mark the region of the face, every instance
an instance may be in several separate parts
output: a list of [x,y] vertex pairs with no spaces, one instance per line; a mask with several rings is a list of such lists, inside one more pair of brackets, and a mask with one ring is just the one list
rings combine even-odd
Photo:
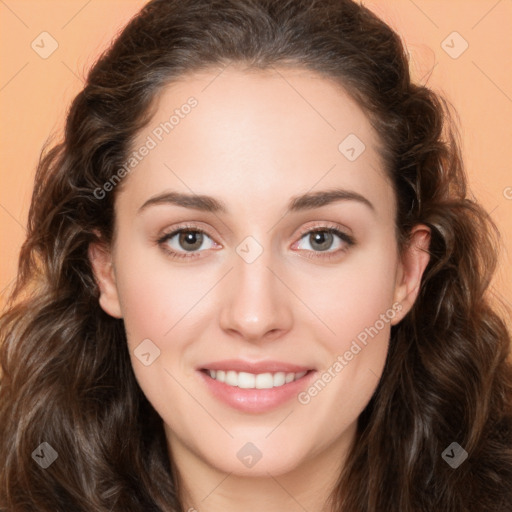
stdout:
[[[93,245],[89,252],[101,290],[100,304],[110,315],[124,319],[133,368],[141,388],[163,420],[173,458],[182,464],[205,465],[226,473],[257,476],[285,474],[332,453],[339,459],[353,440],[357,418],[376,389],[386,357],[391,326],[399,322],[412,305],[427,258],[425,252],[414,249],[400,257],[396,247],[394,194],[379,157],[379,139],[362,110],[338,85],[304,70],[243,71],[231,66],[225,70],[197,73],[169,86],[159,98],[156,113],[146,128],[138,134],[132,148],[139,157],[116,195],[116,239],[107,252]],[[428,233],[419,226],[413,237],[420,246]]]

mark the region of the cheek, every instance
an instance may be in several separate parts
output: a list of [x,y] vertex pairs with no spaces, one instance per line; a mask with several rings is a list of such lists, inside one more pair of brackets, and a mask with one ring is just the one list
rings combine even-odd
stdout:
[[[116,281],[126,330],[129,335],[129,342],[134,343],[139,339],[153,336],[158,339],[164,339],[165,335],[198,301],[208,289],[209,277],[212,273],[204,269],[198,270],[185,265],[170,261],[163,251],[145,241],[135,240],[130,233],[120,232],[118,240],[118,253],[116,259]],[[198,311],[194,307],[194,314]]]
[[397,262],[395,254],[390,250],[376,248],[374,251],[369,250],[355,254],[344,262],[336,269],[328,275],[316,271],[316,275],[302,283],[301,295],[308,298],[308,305],[319,314],[333,335],[330,342],[333,349],[340,350],[348,343],[366,329],[377,323],[377,327],[389,333],[390,326],[386,320],[384,328],[381,321],[381,315],[386,316],[385,320],[394,318],[396,312],[393,307],[396,267]]
[[333,430],[333,437],[343,427],[354,422],[368,403],[377,386],[383,370],[388,351],[391,322],[401,307],[393,304],[394,276],[393,258],[380,258],[379,264],[373,263],[349,271],[348,267],[341,272],[335,282],[325,282],[324,293],[313,293],[311,300],[311,309],[323,312],[322,318],[335,334],[322,336],[319,340],[328,355],[316,381],[299,395],[298,400],[310,414],[318,419],[318,425],[328,425],[336,426]]
[[339,425],[355,421],[370,399],[381,377],[388,351],[391,322],[402,306],[393,303],[397,259],[395,253],[382,244],[372,250],[362,251],[342,264],[328,279],[319,274],[303,288],[302,293],[308,295],[310,308],[319,313],[331,332],[318,339],[328,355],[324,360],[324,365],[317,381],[299,397],[299,403],[308,406],[310,411],[326,422],[333,422]]
[[175,294],[169,293],[167,283],[161,280],[156,279],[144,269],[133,270],[133,272],[119,274],[118,287],[125,326],[128,336],[128,342],[132,345],[145,338],[159,338],[171,327],[163,314],[165,310],[173,310],[175,306],[172,300],[176,301]]
[[[132,365],[137,380],[146,396],[160,414],[166,417],[170,415],[169,404],[171,395],[173,408],[187,407],[190,398],[173,379],[177,364],[182,366],[181,360],[194,328],[190,323],[190,317],[194,318],[194,325],[201,325],[203,317],[200,299],[213,283],[209,284],[209,280],[198,277],[196,272],[185,271],[184,267],[171,268],[170,264],[163,258],[154,259],[148,264],[149,257],[147,253],[132,251],[129,257],[121,258],[117,266],[117,284],[122,308],[123,318]],[[143,354],[151,354],[144,360]]]

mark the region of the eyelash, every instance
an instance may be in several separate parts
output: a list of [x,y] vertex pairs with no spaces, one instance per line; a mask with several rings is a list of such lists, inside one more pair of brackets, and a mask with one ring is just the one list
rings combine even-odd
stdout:
[[[313,252],[319,255],[313,256],[305,256],[312,259],[320,258],[328,260],[338,256],[341,252],[345,252],[357,243],[352,236],[345,233],[333,225],[322,225],[307,229],[300,233],[299,241],[306,235],[312,234],[317,232],[334,234],[340,238],[347,245],[335,251],[315,251],[305,250],[309,253]],[[178,234],[186,232],[200,233],[212,238],[206,231],[193,225],[182,225],[172,231],[172,232],[164,234],[156,241],[170,257],[177,259],[186,259],[197,258],[202,251],[196,252],[180,252],[170,249],[165,243]]]

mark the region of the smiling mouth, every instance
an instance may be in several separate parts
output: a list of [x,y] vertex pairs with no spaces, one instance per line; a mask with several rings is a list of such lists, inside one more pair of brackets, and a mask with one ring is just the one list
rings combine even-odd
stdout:
[[298,380],[305,376],[313,370],[297,372],[271,372],[259,373],[239,372],[231,370],[224,370],[202,369],[201,371],[206,374],[212,379],[232,387],[236,387],[244,389],[266,389],[277,388]]

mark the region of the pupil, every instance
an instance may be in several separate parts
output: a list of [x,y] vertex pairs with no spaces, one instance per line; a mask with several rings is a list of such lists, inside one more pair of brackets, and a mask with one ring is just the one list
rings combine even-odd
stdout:
[[333,237],[332,233],[326,232],[317,232],[310,235],[313,237],[314,243],[311,244],[314,249],[314,244],[318,244],[316,248],[320,251],[324,251],[328,249],[332,243],[332,237]]

